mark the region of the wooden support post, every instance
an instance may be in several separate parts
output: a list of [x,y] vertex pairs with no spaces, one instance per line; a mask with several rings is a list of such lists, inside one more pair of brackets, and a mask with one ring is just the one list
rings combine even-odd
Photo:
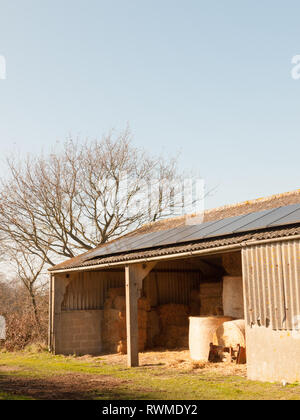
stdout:
[[138,346],[139,342],[138,337],[138,300],[141,294],[142,288],[143,280],[149,273],[152,270],[156,263],[147,264],[138,264],[130,265],[125,267],[125,278],[126,300],[126,316],[127,338],[127,347],[128,367],[134,367],[139,366]]
[[52,313],[49,315],[52,317],[51,322],[50,340],[51,344],[51,351],[55,353],[59,355],[61,339],[64,333],[61,329],[61,308],[64,297],[67,288],[72,278],[68,275],[64,275],[62,276],[52,276],[51,310]]

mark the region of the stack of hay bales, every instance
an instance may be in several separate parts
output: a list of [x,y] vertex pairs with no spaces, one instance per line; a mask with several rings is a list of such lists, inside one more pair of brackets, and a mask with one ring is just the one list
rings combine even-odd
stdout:
[[223,315],[222,289],[222,282],[209,282],[205,283],[200,283],[200,316],[218,316]]
[[139,351],[144,351],[147,345],[147,331],[148,313],[150,312],[151,308],[150,304],[147,298],[144,297],[139,299],[138,304],[138,319],[139,347]]
[[[103,318],[102,331],[103,349],[108,352],[116,352],[126,354],[127,350],[126,327],[126,311],[125,288],[113,288],[108,291],[108,296],[104,304]],[[139,338],[139,351],[143,351],[145,349],[147,342],[147,327],[148,313],[151,309],[148,301],[145,297],[138,300],[138,316]]]
[[158,308],[154,308],[147,312],[147,348],[150,349],[154,347],[157,340],[157,336],[159,336],[161,329],[159,315],[157,309]]
[[126,319],[123,315],[125,310],[125,288],[113,288],[108,291],[108,296],[104,304],[102,327],[102,334],[103,350],[109,352],[117,352],[119,343],[124,337],[124,335],[126,339]]
[[198,289],[193,289],[191,290],[190,299],[190,315],[193,316],[199,316],[200,314],[200,290]]
[[188,306],[181,304],[166,304],[158,307],[158,312],[160,324],[160,332],[154,339],[154,344],[159,347],[165,347],[169,349],[188,347],[189,322],[188,319],[189,314],[189,310]]
[[222,263],[224,268],[228,275],[233,276],[242,276],[242,264],[241,255],[240,251],[235,253],[231,253],[223,254],[222,259]]
[[[188,306],[181,304],[167,304],[152,308],[149,299],[144,297],[139,299],[138,304],[138,313],[139,351],[143,351],[147,348],[160,347],[164,347],[169,349],[180,348],[188,348],[189,322],[188,317],[190,313]],[[104,304],[102,331],[102,339],[104,351],[114,353],[116,352],[126,354],[127,350],[126,327],[126,311],[125,288],[116,288],[108,290],[108,296]]]

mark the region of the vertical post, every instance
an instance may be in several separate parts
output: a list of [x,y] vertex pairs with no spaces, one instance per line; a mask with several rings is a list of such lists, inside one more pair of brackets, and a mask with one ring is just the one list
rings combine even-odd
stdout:
[[52,331],[51,336],[51,349],[55,354],[59,354],[61,345],[61,342],[63,338],[63,331],[61,331],[61,308],[64,297],[65,292],[67,287],[71,280],[68,275],[61,276],[53,275],[52,278],[52,301],[51,306],[52,314],[49,315],[52,316],[51,323],[51,327]]
[[134,367],[139,366],[138,343],[138,286],[134,268],[131,266],[127,266],[125,269],[125,277],[126,299],[126,316],[127,338],[127,347],[128,367]]
[[53,283],[52,278],[52,274],[50,274],[49,294],[49,318],[48,337],[48,349],[50,353],[52,350],[52,329],[53,321],[52,323],[53,318],[52,309],[53,298],[52,293],[52,287]]
[[125,279],[126,301],[126,317],[127,339],[127,347],[128,367],[134,367],[139,366],[139,356],[138,322],[138,300],[140,296],[142,288],[143,280],[146,277],[156,264],[156,262],[145,264],[134,264],[125,267]]

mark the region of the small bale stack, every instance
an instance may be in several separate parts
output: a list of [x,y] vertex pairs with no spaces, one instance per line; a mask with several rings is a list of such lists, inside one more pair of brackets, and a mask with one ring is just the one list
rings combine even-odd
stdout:
[[193,289],[192,291],[191,289],[190,300],[190,315],[193,316],[199,316],[200,314],[200,290],[198,289]]
[[[116,288],[108,290],[108,296],[104,304],[103,319],[102,329],[103,349],[109,352],[116,352],[126,354],[127,350],[126,314],[125,288]],[[148,313],[151,309],[148,301],[145,297],[138,300],[138,316],[139,338],[139,351],[143,351],[145,349],[147,342],[147,327]]]
[[158,312],[160,324],[160,332],[153,340],[155,345],[159,347],[164,347],[169,349],[182,348],[188,348],[189,320],[188,322],[189,310],[188,306],[181,304],[166,304],[158,307]]
[[109,289],[107,298],[104,303],[103,317],[102,326],[102,334],[103,350],[109,352],[117,352],[118,348],[119,342],[124,339],[124,333],[126,339],[126,318],[124,318],[125,306],[125,288],[113,288]]
[[222,287],[222,282],[220,281],[218,282],[209,282],[200,284],[200,316],[219,316],[223,315]]
[[242,263],[241,254],[240,252],[237,252],[233,253],[227,253],[222,256],[222,264],[225,270],[229,276],[242,276]]
[[147,348],[150,349],[154,347],[155,345],[155,337],[157,337],[160,333],[160,321],[158,311],[155,309],[153,309],[148,312],[147,313]]

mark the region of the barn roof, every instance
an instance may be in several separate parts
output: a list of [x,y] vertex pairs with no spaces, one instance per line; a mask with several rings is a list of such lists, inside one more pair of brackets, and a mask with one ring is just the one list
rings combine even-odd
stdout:
[[204,215],[204,222],[199,224],[193,224],[193,216],[188,219],[190,224],[186,224],[186,218],[176,218],[147,225],[132,233],[103,245],[51,268],[50,271],[66,271],[80,269],[89,269],[104,266],[138,261],[145,258],[152,259],[171,256],[177,254],[183,255],[202,250],[223,247],[232,247],[246,241],[268,239],[291,236],[300,234],[300,198],[299,191],[238,204],[234,206],[226,206],[222,208],[207,211]]

